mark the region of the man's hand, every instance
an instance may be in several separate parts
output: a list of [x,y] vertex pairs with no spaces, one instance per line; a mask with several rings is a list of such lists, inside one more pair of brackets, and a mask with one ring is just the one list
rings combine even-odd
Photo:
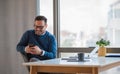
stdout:
[[31,48],[28,46],[25,47],[25,52],[27,53],[31,53]]
[[41,55],[43,51],[37,46],[32,46],[34,47],[29,47],[30,49],[30,53],[33,54],[37,55]]

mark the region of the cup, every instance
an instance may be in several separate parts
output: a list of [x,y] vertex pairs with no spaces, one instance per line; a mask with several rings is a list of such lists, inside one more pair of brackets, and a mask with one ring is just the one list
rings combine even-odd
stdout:
[[84,61],[84,53],[80,52],[79,54],[78,52],[78,61]]

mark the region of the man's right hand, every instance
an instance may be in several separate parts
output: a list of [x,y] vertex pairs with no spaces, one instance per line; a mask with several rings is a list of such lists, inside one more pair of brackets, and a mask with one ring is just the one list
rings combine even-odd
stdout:
[[29,45],[25,47],[25,52],[27,53],[31,53],[31,48],[29,46]]

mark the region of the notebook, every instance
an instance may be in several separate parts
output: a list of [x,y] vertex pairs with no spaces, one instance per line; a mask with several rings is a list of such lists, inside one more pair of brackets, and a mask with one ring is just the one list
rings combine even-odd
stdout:
[[109,53],[111,54],[108,54],[104,57],[120,57],[120,54],[116,53],[112,54],[114,53]]

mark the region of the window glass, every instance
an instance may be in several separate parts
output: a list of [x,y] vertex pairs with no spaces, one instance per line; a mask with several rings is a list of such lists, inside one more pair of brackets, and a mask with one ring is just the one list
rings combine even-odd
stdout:
[[37,8],[38,12],[38,15],[42,15],[46,16],[48,20],[47,23],[48,25],[47,30],[53,34],[53,0],[38,0],[39,4],[38,2],[38,10]]
[[116,0],[60,0],[60,47],[85,47],[96,46],[96,41],[100,39],[101,38],[103,38],[107,40],[110,40],[111,43],[110,46],[120,46],[120,24],[119,26],[120,22],[120,1]]

